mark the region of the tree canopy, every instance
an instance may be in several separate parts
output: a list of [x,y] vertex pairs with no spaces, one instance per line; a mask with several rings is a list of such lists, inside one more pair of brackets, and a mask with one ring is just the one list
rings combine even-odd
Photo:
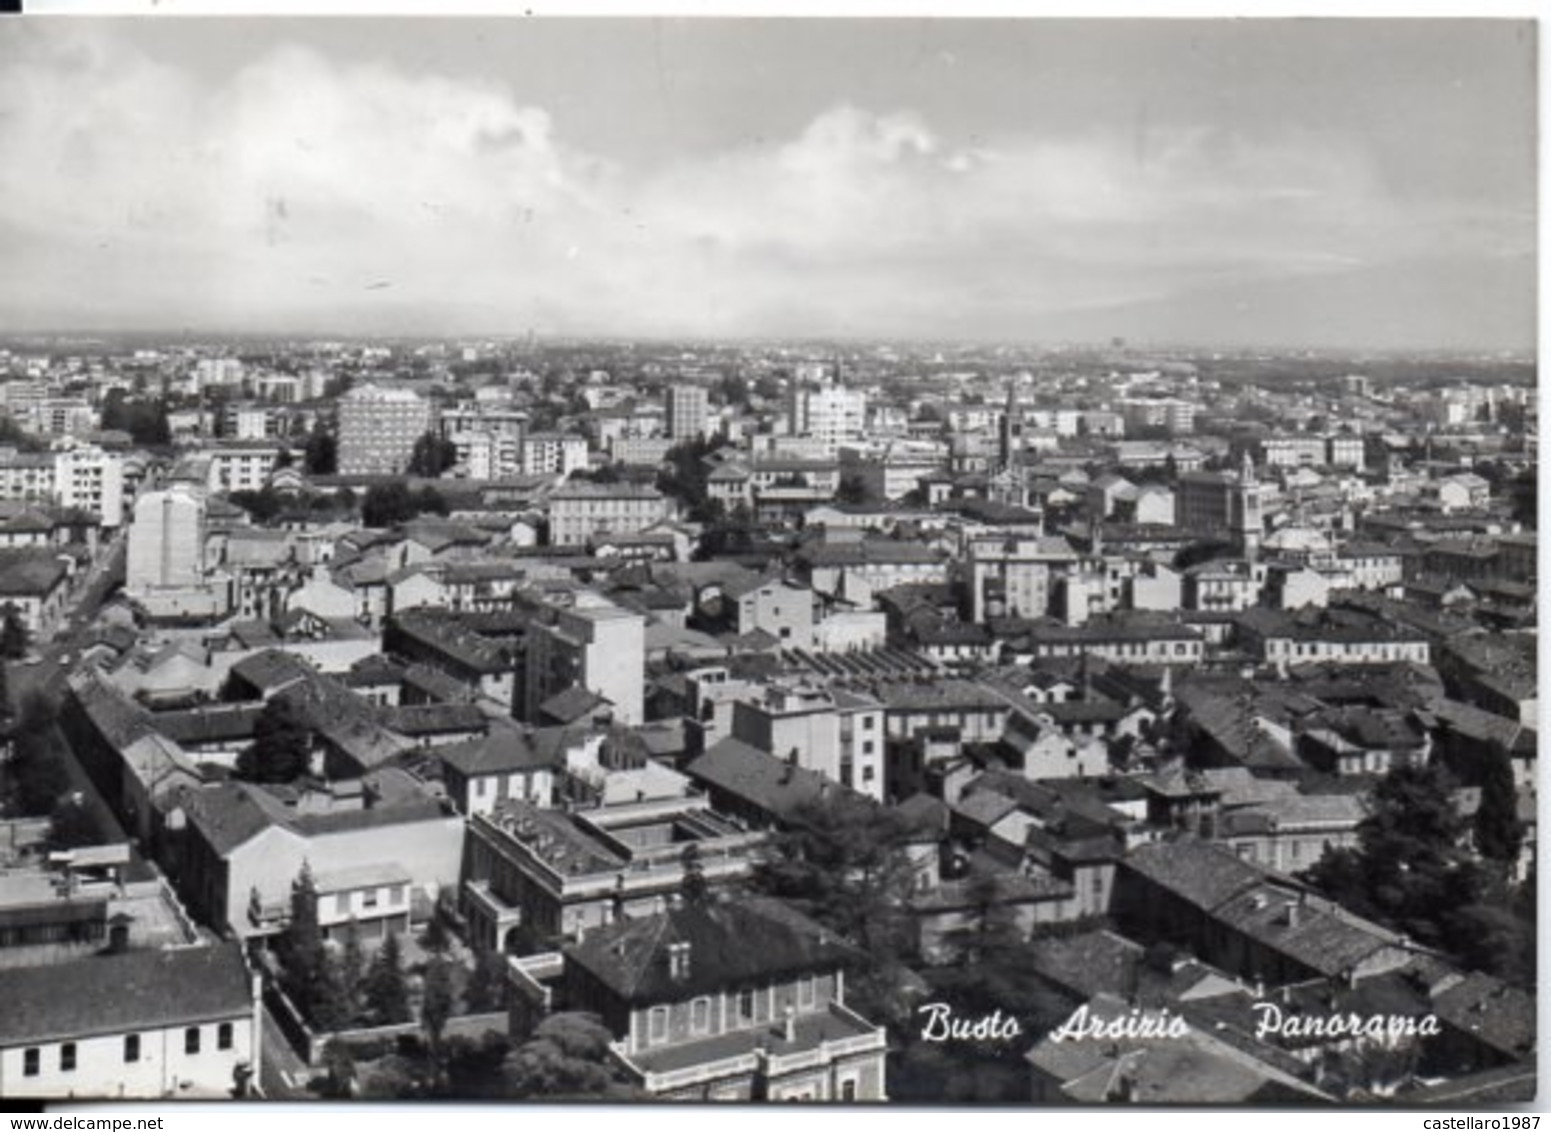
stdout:
[[255,724],[253,743],[238,755],[235,775],[248,781],[277,784],[289,783],[309,774],[313,732],[287,699],[275,698],[266,704]]

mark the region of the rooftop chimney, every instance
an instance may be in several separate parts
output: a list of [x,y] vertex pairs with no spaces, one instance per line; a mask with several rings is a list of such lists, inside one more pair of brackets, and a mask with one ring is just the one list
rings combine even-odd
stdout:
[[675,942],[668,945],[669,974],[671,978],[682,981],[689,977],[690,969],[690,944],[686,942]]

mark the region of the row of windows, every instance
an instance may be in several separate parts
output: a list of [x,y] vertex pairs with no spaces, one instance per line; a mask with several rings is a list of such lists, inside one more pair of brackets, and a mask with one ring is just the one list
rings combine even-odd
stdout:
[[[73,1072],[77,1067],[77,1042],[65,1042],[59,1046],[59,1072]],[[31,1077],[37,1076],[41,1073],[42,1053],[41,1047],[30,1047],[24,1050],[23,1065],[24,1076]],[[127,1064],[140,1062],[141,1056],[141,1034],[129,1034],[123,1038],[123,1061]],[[201,1052],[202,1032],[201,1026],[187,1027],[184,1033],[184,1054],[195,1055]],[[222,1022],[217,1027],[217,1048],[224,1051],[233,1048],[234,1031],[232,1022]]]
[[[655,1006],[648,1013],[648,1044],[656,1044],[667,1040],[669,1033],[670,1006]],[[692,1034],[701,1035],[709,1033],[711,1025],[711,998],[703,996],[690,1001],[690,1029]],[[757,990],[745,988],[734,997],[733,1025],[744,1025],[754,1021]],[[808,976],[797,979],[797,1006],[803,1009],[814,1009],[817,999],[817,977]]]

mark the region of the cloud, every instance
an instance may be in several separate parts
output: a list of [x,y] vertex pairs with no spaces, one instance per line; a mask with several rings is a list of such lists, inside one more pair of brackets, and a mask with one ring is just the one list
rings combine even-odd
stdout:
[[1533,247],[1533,220],[1389,188],[1360,143],[1333,132],[1281,130],[1250,137],[1206,126],[1129,135],[1076,132],[1057,138],[1015,132],[969,142],[942,136],[910,107],[867,109],[841,99],[780,141],[664,160],[644,172],[567,144],[563,121],[496,78],[414,72],[383,62],[341,63],[300,45],[267,52],[213,86],[101,33],[53,24],[0,62],[0,188],[12,209],[0,237],[0,316],[102,325],[396,331],[544,330],[638,334],[1006,334],[1062,311],[1162,301],[1239,282],[1315,277],[1449,255],[1511,257]]

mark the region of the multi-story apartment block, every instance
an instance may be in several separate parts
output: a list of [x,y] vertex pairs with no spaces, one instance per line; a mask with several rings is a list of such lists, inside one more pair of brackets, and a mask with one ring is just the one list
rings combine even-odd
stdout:
[[967,563],[971,620],[981,625],[989,618],[1011,617],[1040,618],[1049,613],[1054,574],[1076,567],[1080,557],[1066,539],[1061,537],[1015,538],[989,535],[970,539],[967,549]]
[[555,432],[536,432],[526,436],[523,443],[522,472],[527,475],[552,475],[562,478],[570,476],[572,472],[586,469],[588,465],[588,442],[584,436]]
[[62,507],[80,509],[99,516],[104,527],[116,528],[123,524],[125,493],[123,458],[94,445],[64,441],[52,452],[54,477],[53,498]]
[[604,603],[566,608],[545,604],[533,605],[525,639],[523,718],[531,721],[538,718],[539,706],[553,695],[574,687],[584,688],[609,701],[615,722],[633,726],[644,722],[645,618],[640,614]]
[[433,427],[433,407],[412,390],[369,385],[355,386],[339,399],[337,406],[338,432],[338,469],[341,475],[400,475],[405,472],[417,441]]
[[671,516],[671,501],[652,486],[624,483],[613,484],[573,483],[564,485],[549,496],[550,544],[558,546],[584,546],[594,539],[605,536],[637,533]]
[[747,879],[764,836],[743,831],[715,812],[705,797],[685,797],[561,811],[510,798],[490,813],[476,813],[469,818],[461,899],[473,939],[480,945],[504,950],[543,951],[562,940],[577,940],[624,917],[660,913],[683,888],[690,845],[704,879],[711,884]]
[[826,384],[815,387],[805,387],[794,383],[788,398],[788,430],[791,435],[812,437],[823,445],[826,451],[834,453],[841,445],[861,441],[866,434],[867,396],[864,390],[851,389],[839,384]]
[[207,487],[212,492],[259,491],[264,488],[278,465],[283,449],[274,442],[261,439],[250,441],[231,441],[210,449],[202,454],[208,461]]
[[883,703],[871,696],[843,689],[825,689],[805,683],[782,682],[760,689],[763,694],[733,703],[732,736],[757,749],[820,774],[877,801],[883,801],[885,728]]
[[1161,428],[1173,435],[1187,435],[1195,431],[1195,418],[1200,407],[1194,403],[1175,398],[1128,398],[1119,402],[1119,410],[1127,432],[1132,433],[1145,428]]
[[670,387],[665,394],[666,422],[668,438],[675,442],[698,438],[706,434],[709,428],[709,392],[704,386],[679,384]]

